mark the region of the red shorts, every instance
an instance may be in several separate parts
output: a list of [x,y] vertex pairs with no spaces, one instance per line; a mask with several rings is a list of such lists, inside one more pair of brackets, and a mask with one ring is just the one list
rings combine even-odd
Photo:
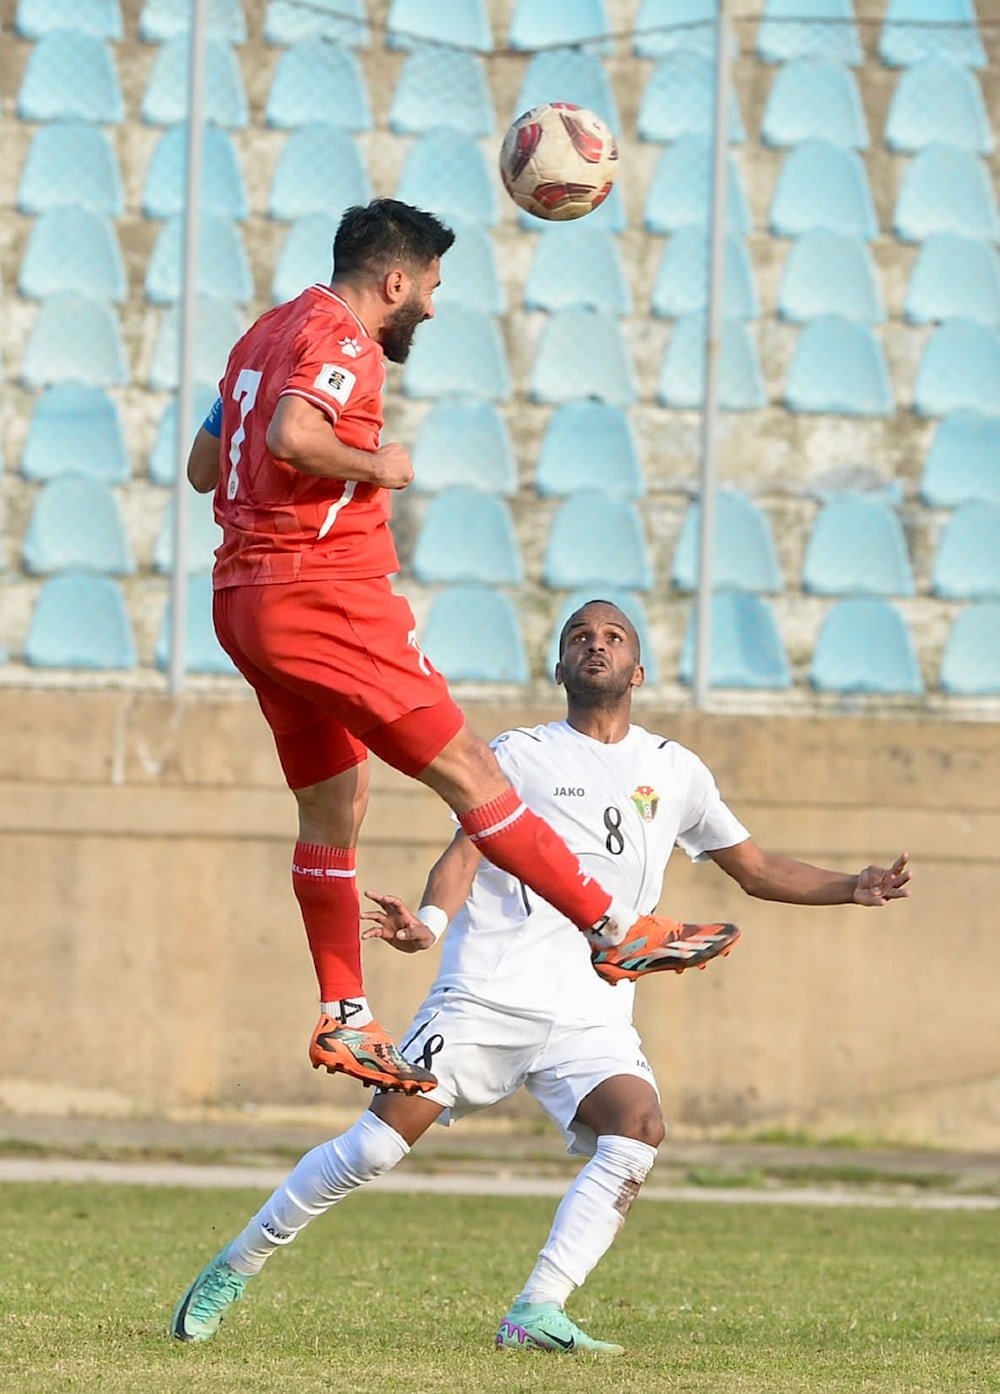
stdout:
[[274,738],[288,786],[297,790],[331,777],[365,760],[367,749],[409,776],[421,773],[460,730],[465,716],[449,694],[447,683],[416,645],[414,616],[405,598],[395,594],[386,579],[327,579],[223,588],[214,593],[214,623],[220,643],[255,691]]

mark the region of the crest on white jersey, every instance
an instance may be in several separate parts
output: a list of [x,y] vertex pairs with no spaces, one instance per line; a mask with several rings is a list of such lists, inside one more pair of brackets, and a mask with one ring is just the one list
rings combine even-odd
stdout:
[[361,347],[356,338],[350,337],[346,337],[339,342],[339,347],[345,356],[352,358],[358,357],[361,352]]
[[341,365],[324,363],[313,384],[314,388],[337,401],[342,405],[346,404],[357,381],[355,374]]
[[651,786],[642,785],[635,788],[630,797],[643,820],[648,823],[652,822],[656,815],[660,802],[660,796]]

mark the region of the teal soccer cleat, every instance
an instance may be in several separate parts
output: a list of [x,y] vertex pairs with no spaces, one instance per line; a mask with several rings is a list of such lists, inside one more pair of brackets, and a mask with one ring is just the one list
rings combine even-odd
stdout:
[[624,1354],[624,1348],[616,1344],[594,1339],[580,1329],[556,1302],[528,1303],[515,1302],[497,1331],[496,1344],[498,1349],[527,1351],[536,1350],[560,1354],[589,1354],[607,1356],[616,1356]]
[[181,1341],[206,1341],[214,1335],[223,1317],[231,1305],[242,1298],[250,1276],[237,1272],[224,1260],[228,1245],[204,1268],[184,1294],[172,1318],[171,1334]]

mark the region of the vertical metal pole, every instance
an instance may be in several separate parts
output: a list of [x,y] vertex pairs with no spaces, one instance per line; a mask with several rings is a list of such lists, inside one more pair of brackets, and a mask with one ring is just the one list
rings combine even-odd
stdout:
[[188,119],[186,157],[184,231],[179,332],[179,382],[177,398],[177,429],[174,491],[173,568],[171,579],[171,608],[172,616],[169,669],[169,689],[174,696],[182,692],[185,676],[189,487],[186,477],[186,462],[193,433],[194,380],[193,373],[196,321],[204,115],[204,61],[207,26],[208,0],[193,0],[189,41]]
[[731,0],[717,0],[713,132],[713,171],[710,216],[704,382],[699,481],[700,505],[700,530],[696,609],[695,654],[693,692],[694,705],[701,710],[707,703],[710,685],[712,584],[714,543],[716,439],[719,407],[719,363],[723,318],[729,122]]

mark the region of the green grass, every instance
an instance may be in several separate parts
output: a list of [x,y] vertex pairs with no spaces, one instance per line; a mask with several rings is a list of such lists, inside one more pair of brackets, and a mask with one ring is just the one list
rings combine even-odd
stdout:
[[174,1302],[199,1267],[251,1214],[262,1194],[48,1184],[0,1187],[4,1215],[0,1254],[0,1389],[5,1394],[160,1394],[299,1394],[474,1394],[478,1391],[528,1392],[687,1391],[696,1394],[986,1394],[1000,1390],[1000,1338],[995,1283],[1000,1213],[639,1203],[619,1241],[570,1309],[593,1334],[623,1342],[629,1354],[616,1363],[498,1354],[490,1347],[496,1323],[529,1269],[549,1224],[553,1202],[362,1195],[315,1224],[289,1251],[277,1255],[211,1344],[187,1346],[168,1340],[165,1328]]

